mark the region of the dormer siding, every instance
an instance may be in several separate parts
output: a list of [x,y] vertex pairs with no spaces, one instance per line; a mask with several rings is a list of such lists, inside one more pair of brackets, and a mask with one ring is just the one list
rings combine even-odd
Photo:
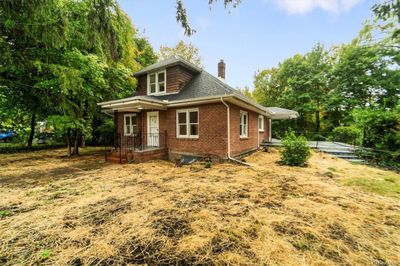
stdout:
[[[166,67],[166,93],[177,93],[193,78],[195,74],[191,71],[180,65],[174,65],[176,66]],[[144,74],[137,77],[138,83],[138,95],[147,95],[147,74]]]

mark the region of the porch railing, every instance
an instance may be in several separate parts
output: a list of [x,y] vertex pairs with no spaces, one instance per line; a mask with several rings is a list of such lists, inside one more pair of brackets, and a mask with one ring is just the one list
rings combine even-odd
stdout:
[[132,135],[127,136],[119,133],[108,139],[105,143],[105,157],[106,161],[111,157],[119,159],[120,163],[125,160],[127,160],[129,154],[136,152],[140,152],[153,150],[165,148],[167,147],[167,135],[166,131],[161,133],[144,133],[140,132]]

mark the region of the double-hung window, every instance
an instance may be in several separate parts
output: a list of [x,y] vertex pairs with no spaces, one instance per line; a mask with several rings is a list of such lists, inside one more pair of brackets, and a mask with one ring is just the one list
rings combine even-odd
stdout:
[[135,133],[136,133],[137,129],[137,118],[136,114],[126,114],[128,115],[124,115],[124,134],[125,136],[129,136]]
[[198,138],[199,134],[199,113],[198,109],[186,109],[182,110],[177,110],[177,137],[180,138]]
[[240,138],[247,138],[248,136],[248,112],[244,111],[240,111]]
[[264,132],[264,123],[265,125],[264,121],[264,117],[263,115],[259,115],[258,120],[258,126],[259,132]]
[[162,70],[164,71],[155,72],[150,74],[148,74],[147,79],[148,88],[147,88],[149,96],[151,94],[160,94],[165,93],[166,89],[166,70]]

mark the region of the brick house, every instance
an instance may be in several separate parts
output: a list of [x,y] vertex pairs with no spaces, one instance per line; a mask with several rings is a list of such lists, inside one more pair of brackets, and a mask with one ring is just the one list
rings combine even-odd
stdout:
[[134,74],[138,82],[138,90],[133,97],[99,103],[103,111],[114,116],[115,134],[112,147],[106,153],[112,159],[123,161],[130,160],[141,162],[151,159],[169,159],[174,160],[184,155],[216,157],[224,159],[235,157],[258,148],[263,141],[271,139],[271,119],[277,118],[282,119],[297,117],[298,113],[285,109],[264,107],[242,94],[225,83],[225,63],[221,60],[218,64],[218,78],[177,56],[168,59],[149,66]]

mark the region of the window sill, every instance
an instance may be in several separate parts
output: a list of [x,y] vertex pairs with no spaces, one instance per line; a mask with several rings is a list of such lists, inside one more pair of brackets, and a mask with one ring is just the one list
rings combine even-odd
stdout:
[[262,130],[259,130],[259,133],[264,133],[266,131]]
[[196,140],[200,137],[196,136],[196,137],[183,136],[178,136],[175,138],[179,139],[183,139]]
[[248,138],[248,136],[240,136],[240,139],[243,140],[247,140]]
[[159,95],[163,95],[168,94],[166,92],[162,92],[150,93],[148,91],[147,95],[151,95],[155,96]]

